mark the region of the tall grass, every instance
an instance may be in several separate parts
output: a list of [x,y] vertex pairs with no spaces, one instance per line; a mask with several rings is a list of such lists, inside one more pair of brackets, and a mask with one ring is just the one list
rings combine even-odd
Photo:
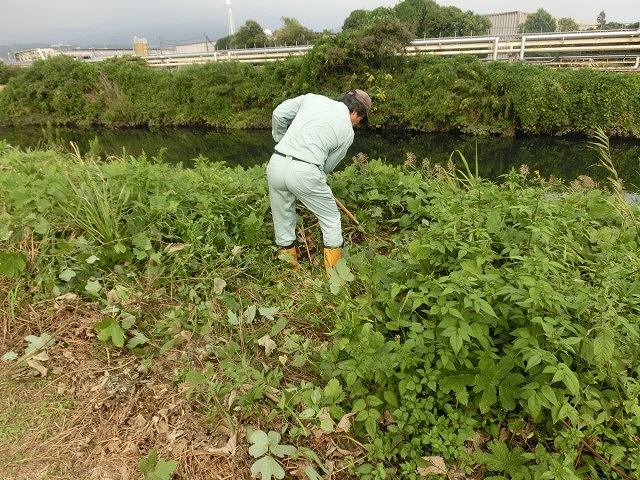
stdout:
[[609,182],[613,192],[617,209],[621,214],[629,226],[635,226],[637,229],[640,225],[640,220],[634,214],[630,206],[627,194],[624,187],[624,183],[618,174],[611,154],[609,138],[601,127],[595,128],[595,140],[589,143],[589,147],[596,151],[598,155],[600,166],[604,168],[610,175],[606,178]]
[[85,162],[86,169],[78,179],[69,178],[69,185],[76,199],[67,206],[62,207],[68,215],[74,225],[94,238],[99,244],[108,244],[121,238],[125,223],[124,212],[129,196],[128,189],[124,185],[118,191],[113,191],[108,180],[94,162]]

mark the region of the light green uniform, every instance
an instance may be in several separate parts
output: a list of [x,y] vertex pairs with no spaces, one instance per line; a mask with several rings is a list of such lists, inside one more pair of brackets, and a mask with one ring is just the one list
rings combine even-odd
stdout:
[[317,94],[307,94],[282,102],[272,113],[272,136],[277,143],[267,167],[267,175],[275,234],[275,241],[278,246],[290,246],[296,239],[295,229],[297,218],[295,208],[296,199],[301,201],[319,220],[325,247],[339,247],[343,244],[340,214],[331,190],[326,181],[326,177],[345,156],[354,139],[354,133],[349,110],[345,104]]

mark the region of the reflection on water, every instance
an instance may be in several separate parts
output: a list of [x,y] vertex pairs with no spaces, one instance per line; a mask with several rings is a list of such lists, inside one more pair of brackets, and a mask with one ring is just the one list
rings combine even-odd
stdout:
[[[590,138],[527,137],[523,138],[479,138],[442,134],[410,134],[368,131],[357,129],[354,143],[347,158],[361,152],[372,158],[381,158],[392,164],[399,164],[405,161],[409,152],[414,155],[418,163],[424,159],[443,164],[453,155],[454,162],[461,167],[459,152],[466,158],[473,172],[476,155],[478,159],[480,176],[494,179],[526,163],[532,172],[536,170],[544,177],[552,175],[565,180],[572,180],[581,175],[588,175],[599,181],[605,180],[608,174],[599,164],[597,154],[588,146]],[[181,163],[185,166],[191,166],[196,158],[204,157],[210,161],[224,162],[228,165],[256,166],[267,162],[274,146],[270,131],[179,129],[166,129],[86,130],[74,128],[21,127],[0,129],[0,139],[6,139],[9,144],[26,149],[57,145],[71,151],[70,142],[76,142],[81,153],[87,152],[94,143],[102,156],[129,154],[137,156],[144,152],[150,158],[157,158],[170,163]],[[620,176],[629,190],[640,191],[640,140],[611,139],[612,156]]]

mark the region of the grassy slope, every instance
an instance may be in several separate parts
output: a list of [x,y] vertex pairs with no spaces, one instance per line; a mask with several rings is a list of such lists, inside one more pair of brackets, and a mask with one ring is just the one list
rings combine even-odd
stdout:
[[[310,467],[341,477],[381,478],[383,474],[405,478],[414,477],[422,456],[434,455],[451,470],[470,477],[497,474],[539,478],[552,470],[559,479],[576,475],[607,479],[615,467],[637,474],[640,448],[635,440],[638,381],[638,281],[637,211],[582,179],[570,187],[554,186],[523,167],[496,186],[479,180],[463,165],[389,167],[375,160],[353,165],[331,178],[335,193],[364,224],[358,229],[345,219],[346,260],[328,282],[319,261],[319,238],[314,219],[302,208],[299,235],[304,267],[296,274],[274,258],[263,168],[235,169],[200,162],[192,171],[150,162],[144,158],[120,158],[105,162],[53,152],[19,152],[4,145],[1,156],[0,186],[5,193],[0,218],[2,286],[2,351],[21,355],[47,333],[56,341],[37,362],[3,361],[3,413],[1,469],[14,478],[86,478],[118,470],[131,478],[143,477],[137,462],[156,448],[162,461],[176,460],[179,478],[220,478],[232,471],[246,479],[253,459],[248,448],[252,430],[277,431],[302,454],[277,459],[290,475]],[[586,453],[587,444],[600,452],[604,461]]]

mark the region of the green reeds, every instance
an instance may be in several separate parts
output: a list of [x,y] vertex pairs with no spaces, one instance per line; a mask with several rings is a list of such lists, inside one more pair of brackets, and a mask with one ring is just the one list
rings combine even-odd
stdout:
[[124,214],[124,209],[129,197],[128,189],[124,185],[118,190],[114,190],[110,185],[108,180],[94,162],[84,162],[77,151],[74,157],[87,166],[79,179],[69,179],[69,184],[74,195],[70,205],[62,207],[76,226],[101,244],[108,244],[121,238],[125,223]]
[[640,224],[640,222],[635,216],[631,208],[627,197],[627,193],[624,188],[623,180],[619,177],[612,158],[609,139],[601,127],[597,127],[594,133],[595,140],[589,143],[589,147],[597,152],[600,164],[609,174],[607,178],[612,188],[616,203],[616,207],[629,226],[633,225],[637,228]]

